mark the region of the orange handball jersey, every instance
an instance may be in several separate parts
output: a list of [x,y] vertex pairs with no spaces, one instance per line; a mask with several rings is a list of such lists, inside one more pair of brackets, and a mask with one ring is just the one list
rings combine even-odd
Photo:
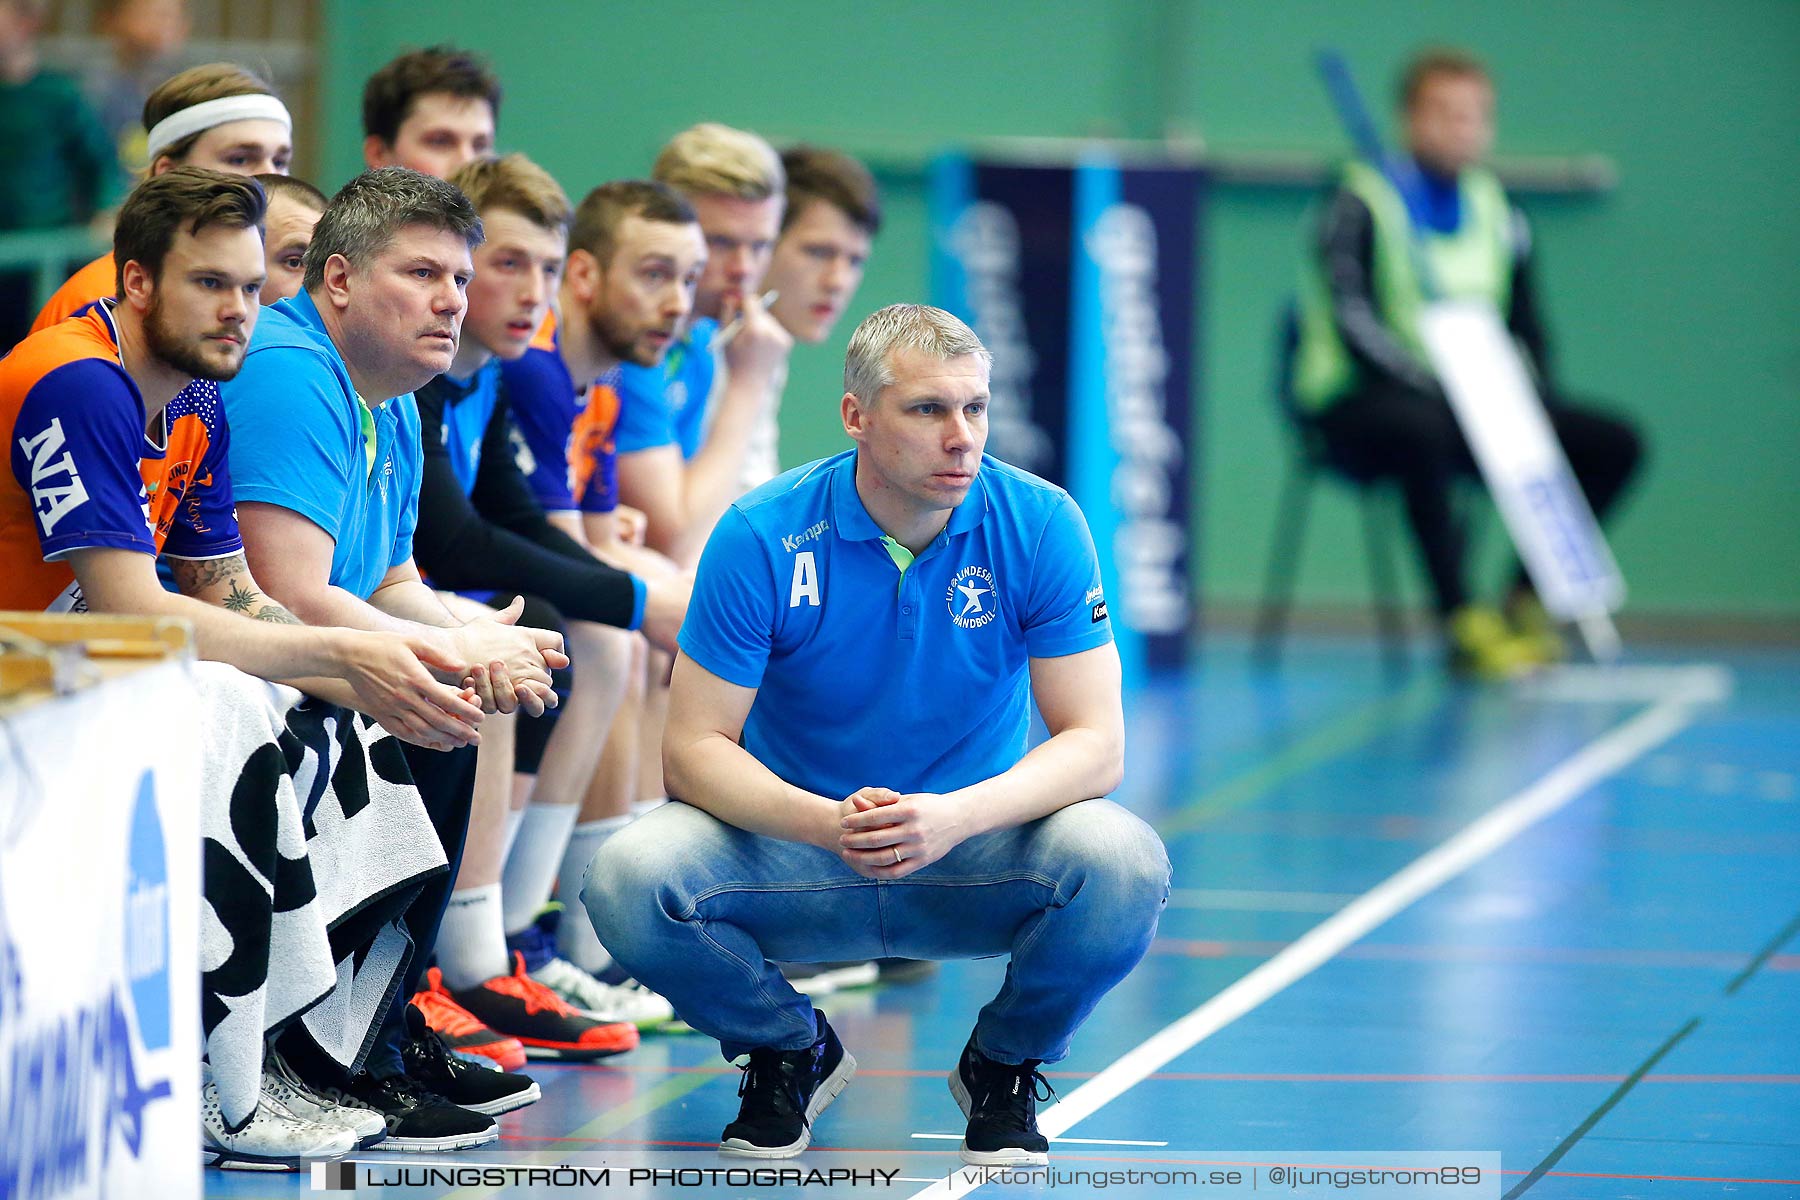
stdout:
[[37,316],[31,328],[33,334],[65,320],[93,301],[117,296],[117,276],[115,262],[112,253],[108,252],[82,268],[56,291]]
[[29,336],[0,361],[0,428],[6,432],[11,470],[0,476],[0,609],[85,609],[66,555],[81,549],[107,547],[192,559],[223,557],[241,551],[227,463],[228,435],[216,383],[196,380],[176,395],[148,434],[141,393],[123,367],[110,302],[101,302],[48,329]]

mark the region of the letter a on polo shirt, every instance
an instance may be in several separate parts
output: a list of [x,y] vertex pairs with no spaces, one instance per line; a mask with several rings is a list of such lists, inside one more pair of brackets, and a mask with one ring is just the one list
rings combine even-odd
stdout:
[[[1078,508],[1062,489],[985,456],[973,485],[942,531],[916,553],[893,540],[867,512],[856,486],[855,450],[791,471],[737,499],[723,514],[703,551],[679,645],[689,660],[727,683],[756,691],[743,725],[742,746],[777,776],[816,795],[842,797],[872,783],[906,792],[954,790],[999,775],[1024,756],[1031,727],[1031,660],[1079,654],[1112,642],[1111,622],[1092,613],[1102,585],[1091,537]],[[868,695],[862,680],[884,683]]]
[[815,608],[821,604],[814,553],[810,551],[803,551],[796,554],[788,608],[798,608],[803,600]]

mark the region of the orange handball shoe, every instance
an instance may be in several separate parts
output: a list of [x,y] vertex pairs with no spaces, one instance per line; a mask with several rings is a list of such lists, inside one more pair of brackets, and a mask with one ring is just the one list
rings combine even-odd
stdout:
[[502,1071],[517,1072],[525,1065],[526,1051],[518,1039],[495,1031],[458,1004],[448,989],[444,987],[439,969],[433,966],[427,971],[427,987],[414,995],[412,1001],[422,1012],[430,1029],[439,1034],[453,1052],[477,1055],[492,1060]]
[[526,971],[523,954],[513,952],[514,971],[452,993],[454,1000],[487,1027],[519,1039],[527,1057],[579,1061],[597,1059],[634,1049],[640,1041],[637,1026],[624,1022],[604,1022],[585,1016]]

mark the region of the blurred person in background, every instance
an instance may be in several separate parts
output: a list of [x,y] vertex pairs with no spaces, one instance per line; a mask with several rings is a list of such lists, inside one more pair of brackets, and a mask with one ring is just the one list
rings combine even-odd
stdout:
[[[110,139],[72,77],[41,65],[39,43],[46,5],[42,0],[0,0],[0,148],[0,232],[79,225],[116,204],[126,188]],[[25,271],[0,272],[0,349],[9,348],[28,331],[33,300],[31,272]]]
[[815,346],[828,339],[860,287],[882,216],[878,190],[866,167],[850,156],[825,148],[801,144],[784,151],[781,157],[787,181],[787,203],[764,285],[778,294],[769,309],[797,342]]
[[[292,157],[292,120],[284,104],[265,81],[245,68],[232,63],[209,63],[180,72],[155,89],[145,103],[142,115],[147,140],[148,174],[151,178],[184,164],[240,175],[288,174]],[[56,291],[38,314],[31,328],[34,332],[62,320],[93,300],[114,295],[116,270],[110,251],[87,264]]]
[[98,6],[98,32],[105,37],[109,53],[96,56],[79,68],[82,86],[107,132],[117,146],[121,165],[127,170],[139,170],[147,163],[146,127],[140,123],[145,103],[155,88],[180,70],[193,21],[185,0],[103,0]]
[[1489,301],[1499,310],[1532,371],[1548,417],[1595,514],[1604,519],[1637,466],[1640,442],[1630,423],[1568,400],[1555,375],[1535,290],[1533,249],[1528,225],[1483,163],[1494,139],[1495,89],[1482,62],[1462,51],[1434,48],[1417,55],[1403,74],[1398,101],[1408,157],[1395,180],[1364,164],[1351,164],[1324,212],[1301,291],[1300,337],[1292,386],[1334,459],[1362,472],[1397,479],[1443,627],[1451,668],[1480,676],[1505,678],[1560,656],[1560,639],[1521,571],[1515,578],[1503,613],[1473,601],[1467,588],[1466,548],[1453,507],[1452,484],[1477,468],[1424,349],[1417,322],[1426,298],[1407,245],[1415,235],[1446,297]]
[[693,310],[661,365],[626,364],[621,373],[618,457],[620,500],[645,514],[647,546],[691,567],[715,521],[734,498],[775,472],[772,442],[759,462],[752,459],[757,432],[784,379],[792,339],[759,299],[785,207],[785,175],[778,155],[760,136],[714,123],[702,123],[676,134],[657,156],[651,177],[676,191],[697,213],[708,247],[706,268],[695,293]]
[[370,168],[400,165],[446,180],[467,163],[493,156],[501,97],[500,82],[477,56],[451,47],[441,46],[402,54],[375,72],[366,82],[363,96],[364,160]]

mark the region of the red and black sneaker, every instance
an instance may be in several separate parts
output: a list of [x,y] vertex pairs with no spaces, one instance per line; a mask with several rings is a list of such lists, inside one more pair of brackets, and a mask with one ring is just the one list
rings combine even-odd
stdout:
[[516,1072],[524,1066],[526,1055],[524,1047],[518,1039],[493,1030],[461,1006],[443,984],[440,969],[433,967],[428,970],[426,987],[412,997],[412,1004],[420,1009],[428,1027],[442,1038],[451,1051],[464,1055],[476,1055],[491,1060],[503,1071]]
[[515,1037],[524,1045],[526,1057],[571,1060],[592,1060],[634,1049],[640,1041],[637,1026],[624,1022],[603,1022],[586,1017],[526,971],[523,954],[513,952],[514,972],[450,993],[457,1004],[493,1030]]

